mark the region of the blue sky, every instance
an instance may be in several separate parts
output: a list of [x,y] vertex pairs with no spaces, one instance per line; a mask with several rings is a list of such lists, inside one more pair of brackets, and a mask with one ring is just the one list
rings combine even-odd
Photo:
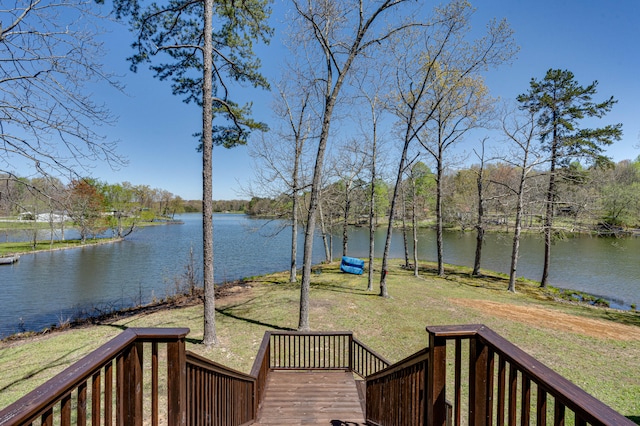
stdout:
[[[506,18],[515,32],[515,39],[521,50],[512,65],[506,65],[485,75],[486,82],[493,95],[507,100],[527,91],[531,77],[541,79],[549,68],[568,69],[574,73],[578,82],[584,85],[599,80],[597,101],[614,95],[618,103],[602,123],[623,123],[623,139],[607,149],[607,154],[617,161],[636,158],[640,153],[640,85],[638,78],[640,67],[640,0],[597,1],[593,0],[479,0],[471,2],[477,9],[473,25],[481,29],[491,18]],[[121,80],[126,86],[127,95],[108,90],[96,92],[119,119],[117,125],[103,129],[109,138],[119,140],[119,152],[128,158],[129,165],[116,172],[99,163],[93,170],[94,177],[113,183],[125,181],[165,189],[186,199],[201,199],[201,156],[195,149],[196,141],[192,135],[201,128],[201,115],[197,107],[183,103],[181,99],[170,94],[170,83],[155,80],[147,69],[141,69],[136,75],[129,71],[126,57],[130,55],[131,36],[124,27],[116,27],[105,38],[108,68],[122,76]],[[245,147],[230,149],[214,148],[214,199],[248,198],[239,189],[253,177],[252,162]],[[277,78],[286,52],[278,37],[283,33],[284,2],[276,0],[272,22],[277,34],[270,45],[257,51],[263,63],[263,73],[274,82]],[[253,100],[256,119],[269,123],[273,121],[271,113],[271,94],[262,90],[243,91],[249,98],[240,101]]]

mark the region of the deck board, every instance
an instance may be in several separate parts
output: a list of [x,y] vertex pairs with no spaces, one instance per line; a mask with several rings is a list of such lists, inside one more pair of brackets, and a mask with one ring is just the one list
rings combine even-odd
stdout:
[[365,425],[361,402],[352,372],[341,371],[272,371],[266,385],[262,406],[255,425],[345,425],[352,426]]

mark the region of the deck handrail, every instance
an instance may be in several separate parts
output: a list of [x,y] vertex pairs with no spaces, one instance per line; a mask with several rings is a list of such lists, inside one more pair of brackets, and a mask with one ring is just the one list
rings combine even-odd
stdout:
[[256,417],[261,404],[263,400],[265,388],[270,371],[270,352],[271,332],[267,331],[264,335],[252,368],[250,374],[250,375],[256,379],[254,390],[254,410]]
[[[427,394],[428,411],[433,415],[428,421],[429,425],[445,426],[445,419],[441,410],[445,403],[447,341],[455,341],[454,380],[454,425],[461,425],[461,368],[463,360],[461,345],[462,340],[469,340],[468,360],[469,364],[468,416],[470,425],[490,424],[495,419],[495,424],[504,424],[506,419],[510,424],[514,424],[518,416],[525,419],[535,416],[536,424],[547,424],[547,411],[551,408],[547,400],[549,394],[553,399],[553,410],[554,424],[564,424],[566,408],[574,412],[576,425],[635,425],[630,420],[531,356],[484,325],[462,325],[458,326],[428,326],[430,352],[429,387]],[[495,372],[496,356],[498,360],[498,368]],[[535,405],[531,400],[536,393]]]
[[394,364],[365,378],[366,399],[365,410],[365,417],[367,424],[376,425],[394,424],[411,426],[424,424],[425,414],[425,406],[426,372],[429,356],[429,348],[425,348]]
[[[187,396],[186,410],[187,424],[195,425],[204,424],[238,425],[247,424],[254,421],[257,413],[255,401],[255,392],[256,378],[252,376],[227,367],[194,353],[187,351],[186,356]],[[213,417],[217,422],[210,422]],[[221,389],[225,391],[214,392]]]
[[[75,394],[76,415],[78,423],[82,423],[89,412],[95,425],[102,415],[110,425],[114,414],[118,424],[138,425],[142,423],[142,393],[141,389],[143,348],[142,343],[152,342],[152,382],[157,386],[158,368],[158,343],[167,343],[167,364],[177,368],[167,368],[168,392],[168,419],[173,424],[184,424],[182,408],[186,390],[184,379],[184,340],[190,329],[184,328],[157,329],[143,328],[130,328],[106,343],[0,412],[0,425],[5,426],[28,424],[41,417],[42,424],[51,424],[54,416],[54,407],[58,406],[55,411],[60,417],[62,424],[70,424],[72,399],[72,393]],[[151,390],[152,405],[157,408],[157,388]],[[116,378],[116,390],[114,395],[112,386],[114,374]],[[112,401],[115,395],[116,406],[114,411]],[[157,425],[157,411],[154,420]]]
[[[215,424],[248,425],[256,419],[269,372],[273,369],[342,369],[365,375],[367,399],[365,411],[369,424],[427,425],[446,426],[448,418],[456,426],[461,425],[462,407],[468,406],[468,425],[529,423],[548,424],[546,411],[553,411],[553,424],[564,424],[567,409],[575,412],[575,425],[633,425],[634,423],[483,325],[428,326],[429,346],[392,366],[354,338],[351,332],[266,332],[250,374],[239,372],[185,350],[186,328],[160,329],[134,328],[126,330],[50,380],[0,412],[0,426],[31,424],[35,420],[44,425],[53,424],[55,415],[61,425],[70,425],[72,417],[78,424],[85,424],[88,418],[96,424],[141,425],[145,422],[156,426],[161,418],[171,425],[200,424],[204,415]],[[454,361],[447,363],[447,344],[453,340]],[[159,354],[159,343],[166,344],[166,362]],[[158,398],[161,379],[167,390],[166,397]],[[143,370],[150,363],[152,377],[143,379]],[[166,413],[159,413],[159,400],[166,403]],[[448,363],[453,371],[453,378],[447,379]],[[143,400],[151,403],[151,409],[143,410]],[[161,363],[167,374],[161,378],[159,372]],[[453,397],[453,413],[447,399]],[[468,372],[462,369],[463,362],[468,362]],[[466,373],[469,386],[462,384]],[[468,341],[463,354],[462,341]],[[143,348],[151,345],[150,355]]]
[[354,337],[352,337],[351,350],[351,370],[363,378],[365,378],[382,370],[388,367],[391,364],[387,360]]

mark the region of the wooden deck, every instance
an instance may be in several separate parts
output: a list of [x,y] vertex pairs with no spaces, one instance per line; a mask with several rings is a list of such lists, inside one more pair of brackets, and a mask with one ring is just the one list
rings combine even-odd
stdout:
[[365,425],[361,401],[352,372],[342,371],[271,371],[266,385],[263,403],[255,425],[345,425],[352,426]]

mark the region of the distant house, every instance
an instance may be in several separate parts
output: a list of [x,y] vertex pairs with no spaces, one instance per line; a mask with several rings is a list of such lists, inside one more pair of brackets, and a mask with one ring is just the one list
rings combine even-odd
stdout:
[[35,215],[31,212],[23,212],[19,214],[19,220],[28,221],[44,222],[48,223],[53,222],[59,223],[71,220],[69,216],[64,212],[54,212],[40,213]]

